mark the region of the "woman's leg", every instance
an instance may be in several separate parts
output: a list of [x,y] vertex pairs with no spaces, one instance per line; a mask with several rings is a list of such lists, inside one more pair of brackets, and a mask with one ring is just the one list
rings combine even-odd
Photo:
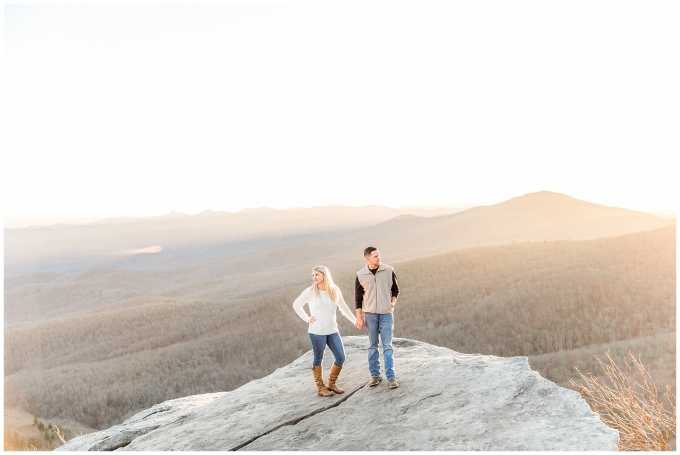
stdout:
[[313,366],[320,366],[323,359],[325,347],[327,343],[327,335],[319,335],[308,333],[312,344],[313,352]]
[[327,343],[335,358],[334,364],[332,365],[328,380],[327,389],[339,394],[345,393],[344,391],[338,387],[337,388],[336,382],[341,371],[345,358],[344,347],[341,339],[338,333],[334,333],[328,336]]
[[345,361],[345,356],[344,347],[341,338],[337,332],[327,336],[327,344],[329,347],[335,358],[334,364],[339,367],[342,367]]
[[324,383],[321,363],[323,359],[324,350],[327,343],[327,336],[323,335],[316,335],[311,333],[309,334],[313,349],[313,363],[312,370],[314,375],[314,379],[317,386],[317,395],[326,397],[334,395],[333,393],[327,389]]

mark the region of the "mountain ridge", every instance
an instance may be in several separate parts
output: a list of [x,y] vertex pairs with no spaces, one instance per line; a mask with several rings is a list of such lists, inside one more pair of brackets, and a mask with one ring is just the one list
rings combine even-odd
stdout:
[[[48,260],[59,261],[62,256],[84,270],[119,267],[132,276],[136,273],[147,282],[171,283],[167,293],[168,297],[200,298],[219,293],[224,300],[243,298],[305,282],[309,268],[322,262],[337,275],[353,272],[361,260],[361,252],[368,244],[379,247],[384,256],[392,262],[478,245],[500,244],[525,241],[611,237],[636,232],[647,231],[675,224],[675,219],[662,218],[638,212],[598,205],[557,193],[539,192],[514,198],[491,206],[476,207],[456,213],[430,217],[401,214],[374,226],[338,231],[328,231],[282,239],[273,239],[265,236],[248,243],[208,243],[194,247],[179,248],[165,247],[156,254],[121,254],[104,261],[72,257],[67,249],[55,246]],[[46,270],[5,277],[6,321],[14,320],[8,308],[19,308],[17,299],[26,294],[15,292],[16,282],[28,287],[32,282],[53,284],[70,280],[39,273],[54,273],[48,266]],[[145,232],[145,244],[163,245],[170,234]],[[80,240],[84,251],[100,242],[93,237]],[[122,235],[107,231],[121,241],[136,238],[132,232]],[[204,287],[201,297],[187,292],[188,287]],[[139,294],[119,294],[121,298],[139,297]],[[147,289],[155,294],[156,285]],[[98,229],[113,229],[109,226],[99,226]]]
[[[539,192],[521,196],[490,206],[480,206],[448,214],[424,216],[388,208],[376,209],[371,206],[356,208],[328,206],[290,211],[274,211],[274,219],[262,213],[229,214],[230,224],[224,225],[218,216],[172,216],[166,219],[156,218],[137,224],[118,226],[105,224],[54,229],[49,228],[5,230],[5,277],[34,272],[72,273],[88,267],[113,265],[135,269],[167,268],[171,264],[204,264],[243,253],[266,254],[276,250],[295,250],[302,242],[323,251],[327,244],[335,244],[331,257],[359,244],[380,244],[382,249],[394,247],[394,253],[410,257],[474,244],[507,242],[543,238],[591,238],[651,229],[673,223],[675,219],[658,217],[640,212],[598,205],[557,193]],[[132,255],[127,252],[147,248],[151,245],[162,246],[162,252],[154,255]]]

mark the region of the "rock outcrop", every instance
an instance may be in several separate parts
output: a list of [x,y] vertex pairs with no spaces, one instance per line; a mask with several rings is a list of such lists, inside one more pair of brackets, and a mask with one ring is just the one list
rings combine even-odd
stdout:
[[[310,369],[312,358],[311,351],[266,377],[251,382],[231,392],[206,394],[166,401],[107,430],[77,437],[57,450],[180,450],[193,451],[216,450],[341,450],[348,451],[391,450],[617,450],[618,433],[604,425],[577,392],[559,387],[530,368],[526,357],[501,358],[492,356],[463,354],[444,348],[406,339],[394,339],[397,372],[400,388],[388,389],[385,381],[373,388],[367,387],[366,337],[343,337],[347,359],[338,383],[346,393],[328,398],[318,397]],[[328,350],[324,360],[325,378],[334,358]]]

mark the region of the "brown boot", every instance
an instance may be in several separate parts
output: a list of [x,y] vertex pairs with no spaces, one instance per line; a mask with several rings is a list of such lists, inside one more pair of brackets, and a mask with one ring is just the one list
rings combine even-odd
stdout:
[[333,396],[333,393],[324,386],[324,382],[322,374],[322,366],[320,365],[318,366],[314,366],[311,368],[313,372],[315,381],[318,389],[318,395],[321,396],[328,397]]
[[343,368],[334,364],[333,364],[329,374],[328,384],[326,385],[327,389],[338,394],[344,393],[344,390],[338,388],[335,384],[340,373]]

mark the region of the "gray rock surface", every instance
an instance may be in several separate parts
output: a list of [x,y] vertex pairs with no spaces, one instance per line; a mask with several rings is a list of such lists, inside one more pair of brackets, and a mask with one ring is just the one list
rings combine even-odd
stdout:
[[99,432],[91,433],[77,437],[55,450],[87,451],[111,451],[126,446],[132,441],[140,436],[157,429],[164,425],[174,422],[200,407],[213,401],[227,394],[228,392],[213,393],[196,395],[166,401],[156,405],[151,408],[136,414],[120,424]]
[[[365,385],[369,377],[366,358],[368,342],[366,337],[343,337],[347,359],[337,384],[347,392],[328,398],[318,397],[310,369],[312,357],[311,351],[266,377],[251,382],[229,393],[200,395],[166,402],[134,416],[122,424],[104,431],[78,437],[62,446],[61,450],[292,450],[353,451],[388,450],[617,450],[618,433],[603,424],[576,392],[557,386],[530,369],[526,357],[501,358],[492,356],[462,354],[451,350],[408,339],[394,339],[396,367],[400,388],[389,390],[385,381],[373,389]],[[334,356],[327,350],[324,361],[324,378],[328,373]]]

